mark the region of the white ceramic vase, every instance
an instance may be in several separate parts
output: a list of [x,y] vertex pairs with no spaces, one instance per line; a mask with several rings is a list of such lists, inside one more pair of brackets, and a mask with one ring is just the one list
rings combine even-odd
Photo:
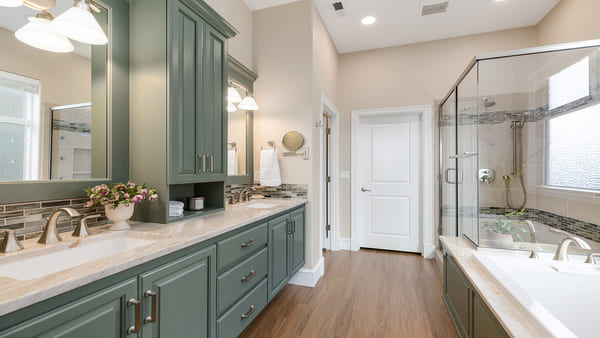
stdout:
[[134,204],[123,204],[116,207],[115,209],[112,205],[106,205],[105,209],[106,216],[113,224],[107,229],[113,231],[128,230],[131,228],[128,221],[132,216],[134,212]]

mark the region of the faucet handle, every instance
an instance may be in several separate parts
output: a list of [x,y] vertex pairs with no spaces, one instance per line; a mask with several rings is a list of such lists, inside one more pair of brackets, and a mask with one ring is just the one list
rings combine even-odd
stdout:
[[93,219],[97,218],[101,216],[101,214],[92,214],[94,215],[89,215],[82,217],[79,221],[78,225],[72,234],[73,237],[85,237],[89,235],[89,230],[87,224],[87,220],[89,219]]
[[585,263],[593,264],[597,264],[595,260],[596,257],[600,257],[600,253],[590,253],[587,257],[585,261]]
[[15,231],[10,229],[8,229],[4,230],[4,234],[5,233],[3,242],[0,245],[0,253],[6,253],[21,250],[23,249],[23,245],[17,239]]

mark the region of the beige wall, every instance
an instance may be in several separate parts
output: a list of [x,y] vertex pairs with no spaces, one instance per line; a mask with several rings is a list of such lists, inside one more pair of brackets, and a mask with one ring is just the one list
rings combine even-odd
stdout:
[[587,40],[600,39],[600,21],[597,19],[600,12],[600,0],[561,0],[537,25],[537,45],[546,45]]
[[[536,45],[536,31],[534,26],[516,29],[468,36],[376,50],[339,55],[338,92],[337,97],[338,107],[341,111],[340,170],[350,170],[350,115],[352,110],[374,108],[419,105],[432,105],[434,101],[444,96],[475,54],[529,47]],[[340,186],[340,238],[350,238],[350,180],[342,180]]]
[[253,16],[252,12],[245,4],[242,0],[205,0],[208,4],[239,31],[238,35],[229,40],[229,54],[231,55],[247,67],[253,70],[253,31]]

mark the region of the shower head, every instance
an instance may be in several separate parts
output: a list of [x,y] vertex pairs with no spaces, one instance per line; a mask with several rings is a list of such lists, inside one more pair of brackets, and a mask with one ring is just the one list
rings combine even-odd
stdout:
[[486,97],[487,98],[484,98],[483,102],[485,107],[488,108],[489,108],[495,105],[496,103],[496,102]]

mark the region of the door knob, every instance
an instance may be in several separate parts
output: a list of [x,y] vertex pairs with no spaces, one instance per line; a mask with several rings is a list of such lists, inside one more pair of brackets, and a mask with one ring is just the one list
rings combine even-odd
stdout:
[[362,192],[371,192],[372,190],[364,188],[363,186],[361,189]]

